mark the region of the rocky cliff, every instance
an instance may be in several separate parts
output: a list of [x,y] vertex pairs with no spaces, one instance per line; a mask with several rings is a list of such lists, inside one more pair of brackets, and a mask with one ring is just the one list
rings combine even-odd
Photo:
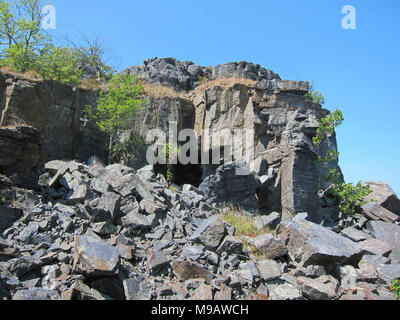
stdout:
[[[148,97],[146,106],[139,112],[137,120],[133,125],[134,130],[144,138],[150,129],[160,129],[167,133],[171,123],[176,121],[178,130],[194,129],[197,134],[200,152],[213,152],[213,146],[204,146],[204,133],[208,130],[213,134],[226,131],[234,133],[237,129],[252,135],[253,144],[247,143],[245,133],[241,138],[244,149],[241,155],[235,155],[235,160],[246,158],[255,172],[262,178],[262,184],[258,191],[259,206],[265,214],[282,210],[284,218],[294,216],[300,212],[308,212],[314,221],[330,220],[335,219],[335,211],[329,210],[327,215],[321,215],[318,211],[321,206],[317,193],[320,174],[314,164],[318,154],[310,140],[315,135],[319,119],[329,113],[317,104],[303,99],[309,89],[307,82],[282,80],[276,73],[253,64],[245,62],[224,64],[211,68],[200,67],[190,62],[180,62],[171,58],[146,60],[142,66],[134,67],[124,71],[137,74],[141,78],[154,84],[165,85],[182,92],[165,97]],[[7,125],[15,117],[39,130],[42,136],[42,148],[47,154],[46,160],[59,159],[78,159],[85,162],[92,154],[104,158],[105,137],[81,117],[85,105],[95,103],[98,93],[62,85],[53,81],[31,81],[1,74],[0,81],[2,108],[2,123]],[[190,183],[199,185],[202,180],[215,172],[218,165],[179,166],[178,184]],[[146,166],[145,147],[136,147],[128,164],[136,169]],[[333,135],[327,146],[320,150],[336,150],[336,141]],[[206,77],[207,82],[198,86],[199,77]],[[222,142],[222,153],[231,146]]]
[[[271,71],[247,62],[231,63],[209,68],[169,58],[148,60],[142,65],[124,71],[136,74],[158,88],[169,87],[161,94],[153,90],[131,128],[144,139],[152,128],[167,132],[173,122],[178,130],[191,129],[196,133],[195,148],[207,157],[218,148],[220,152],[217,163],[174,164],[174,185],[170,187],[165,178],[165,165],[147,165],[145,154],[151,141],[133,145],[126,164],[103,165],[105,138],[92,124],[84,119],[82,111],[87,104],[95,104],[99,92],[62,85],[53,81],[41,81],[0,73],[1,114],[0,145],[0,299],[27,300],[154,300],[190,299],[203,300],[257,299],[266,300],[394,300],[389,288],[391,280],[400,277],[399,226],[400,201],[388,185],[380,182],[368,182],[373,192],[358,213],[351,217],[340,217],[331,199],[318,194],[322,174],[314,162],[318,156],[338,149],[334,135],[317,151],[312,142],[320,118],[328,114],[320,105],[303,99],[309,88],[307,82],[283,80]],[[235,137],[240,149],[218,134],[242,132]],[[211,144],[204,143],[211,136]]]

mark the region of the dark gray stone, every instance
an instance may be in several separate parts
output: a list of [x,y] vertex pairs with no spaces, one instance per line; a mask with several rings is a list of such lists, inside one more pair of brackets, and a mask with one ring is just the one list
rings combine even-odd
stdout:
[[99,276],[112,276],[118,274],[118,269],[120,265],[120,254],[116,248],[98,240],[85,236],[80,236],[75,238],[74,257],[74,268],[81,273],[85,275],[94,277]]
[[357,244],[352,241],[333,232],[328,229],[316,224],[303,219],[294,219],[283,221],[277,231],[278,236],[285,242],[291,258],[302,266],[315,265],[322,265],[331,268],[335,263],[344,264],[358,264],[362,256],[363,250]]

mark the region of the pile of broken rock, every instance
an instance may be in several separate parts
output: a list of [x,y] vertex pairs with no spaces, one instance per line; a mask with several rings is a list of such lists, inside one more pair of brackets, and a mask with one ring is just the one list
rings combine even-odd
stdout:
[[[255,224],[276,229],[274,234],[267,233],[255,238],[246,238],[235,235],[235,228],[222,220],[224,209],[216,205],[202,190],[211,190],[211,186],[170,188],[163,175],[156,175],[149,166],[137,171],[119,164],[106,167],[93,161],[88,165],[70,161],[52,161],[47,163],[40,178],[37,192],[17,190],[19,209],[0,204],[0,298],[18,300],[171,300],[175,299],[218,300],[242,300],[253,299],[280,300],[395,299],[389,288],[390,282],[400,276],[400,227],[397,222],[399,212],[392,213],[393,222],[373,214],[377,210],[367,205],[364,223],[344,229],[340,234],[307,220],[307,214],[299,214],[294,219],[281,221],[278,213],[262,217],[253,217]],[[385,215],[388,206],[395,210],[397,196],[390,195],[389,201],[382,193],[376,206]],[[254,250],[261,254],[252,255]],[[224,165],[230,168],[236,164]]]

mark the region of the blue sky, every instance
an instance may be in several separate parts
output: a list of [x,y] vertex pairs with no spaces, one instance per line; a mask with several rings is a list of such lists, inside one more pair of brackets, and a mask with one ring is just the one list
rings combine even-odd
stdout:
[[[184,61],[189,60],[204,66],[243,60],[257,63],[280,74],[283,79],[312,81],[315,88],[323,92],[326,100],[325,107],[332,110],[340,107],[345,117],[345,122],[338,130],[338,142],[341,155],[341,166],[347,181],[372,180],[387,181],[400,196],[399,148],[400,92],[400,63],[399,59],[400,41],[400,1],[396,0],[323,0],[250,0],[246,1],[206,0],[189,1],[179,0],[149,0],[145,1],[125,0],[53,0],[57,13],[57,28],[53,33],[58,36],[66,36],[73,38],[83,33],[90,37],[96,35],[103,39],[119,70],[129,66],[141,64],[144,59],[155,57],[173,57]],[[344,30],[340,24],[343,17],[341,10],[344,5],[352,5],[356,8],[357,30]]]

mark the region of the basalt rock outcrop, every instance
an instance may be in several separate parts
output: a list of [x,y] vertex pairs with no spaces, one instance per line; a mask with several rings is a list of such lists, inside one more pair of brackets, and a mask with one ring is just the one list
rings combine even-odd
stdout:
[[[180,62],[174,59],[150,59],[141,66],[130,68],[127,72],[134,74],[152,83],[169,86],[181,93],[164,97],[148,97],[147,101],[131,128],[145,140],[146,144],[138,144],[132,147],[131,158],[125,163],[135,169],[139,169],[147,164],[146,148],[154,142],[146,140],[148,132],[153,129],[162,129],[167,135],[172,123],[176,123],[178,132],[183,129],[193,129],[197,136],[199,154],[212,154],[218,147],[222,157],[215,164],[205,163],[189,165],[177,164],[174,169],[177,185],[188,183],[198,186],[208,177],[217,174],[216,170],[221,164],[235,160],[246,160],[250,167],[260,178],[260,183],[256,188],[258,206],[263,213],[281,212],[283,220],[293,217],[300,212],[308,212],[311,220],[320,223],[337,221],[337,211],[318,197],[318,186],[321,182],[321,176],[314,162],[318,156],[337,149],[335,135],[331,136],[327,143],[317,150],[312,142],[320,118],[329,113],[319,105],[305,100],[304,95],[310,90],[307,82],[282,80],[278,75],[257,65],[245,62],[225,64],[211,68],[197,66],[190,62]],[[74,88],[51,81],[34,81],[1,74],[0,87],[2,106],[2,125],[8,125],[13,115],[40,131],[42,149],[47,155],[46,160],[73,159],[85,161],[93,154],[104,160],[105,136],[98,132],[91,122],[85,121],[83,111],[86,105],[95,104],[99,92]],[[234,134],[239,131],[240,135],[238,139],[243,148],[241,153],[237,153],[237,146],[219,137],[227,133]],[[199,76],[209,80],[205,85],[198,86]],[[166,167],[158,167],[155,172],[166,174]],[[213,138],[206,144],[208,133]],[[227,154],[233,155],[232,159],[225,158]]]
[[134,66],[122,71],[125,73],[134,74],[150,83],[165,85],[179,91],[189,91],[194,89],[200,82],[200,78],[211,80],[222,78],[238,78],[249,79],[257,81],[267,80],[280,79],[279,75],[270,70],[263,68],[259,65],[247,62],[234,62],[220,65],[213,67],[205,67],[197,65],[190,61],[182,62],[172,58],[152,58],[144,61],[141,66]]

